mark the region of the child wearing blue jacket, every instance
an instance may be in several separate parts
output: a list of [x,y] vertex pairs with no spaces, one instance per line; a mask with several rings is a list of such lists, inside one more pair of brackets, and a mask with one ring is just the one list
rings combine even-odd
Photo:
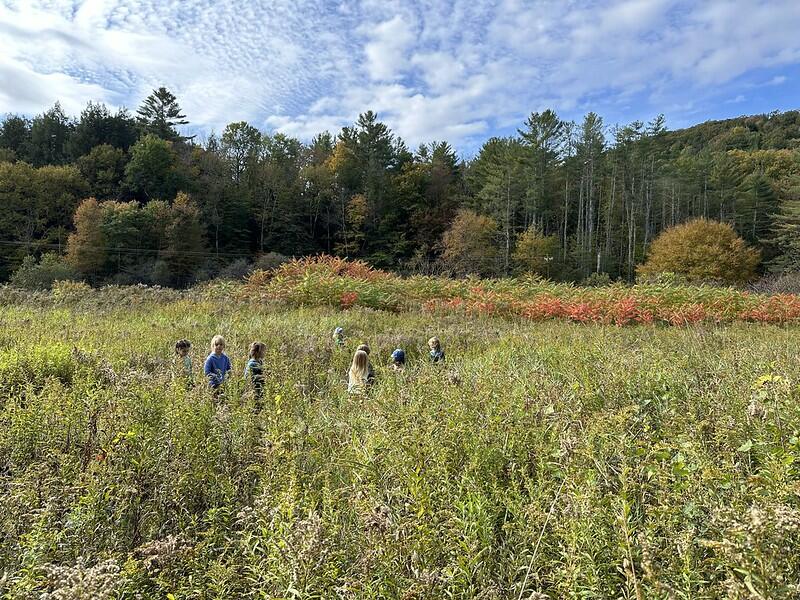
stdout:
[[232,369],[230,359],[224,354],[225,340],[221,335],[216,335],[212,338],[211,347],[212,352],[208,356],[204,365],[204,372],[209,381],[209,385],[215,392],[219,392],[220,386],[224,383],[227,373]]

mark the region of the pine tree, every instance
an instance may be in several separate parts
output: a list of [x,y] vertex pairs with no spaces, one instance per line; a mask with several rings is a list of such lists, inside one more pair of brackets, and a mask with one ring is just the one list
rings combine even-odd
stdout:
[[66,144],[75,124],[66,115],[58,102],[52,108],[32,120],[30,143],[30,158],[35,167],[51,164],[64,164],[67,160]]
[[0,125],[0,148],[10,150],[12,158],[25,161],[29,160],[28,156],[30,149],[31,123],[29,119],[17,115],[9,114],[5,118]]
[[532,113],[525,123],[525,129],[518,130],[526,149],[524,159],[529,181],[526,197],[526,206],[525,225],[544,228],[561,215],[556,205],[560,196],[560,189],[555,188],[554,177],[565,141],[566,126],[553,110],[547,110],[541,113]]
[[777,273],[792,271],[800,271],[800,198],[793,198],[782,203],[779,213],[773,216],[772,234],[769,243],[777,255],[768,263],[769,271]]
[[74,160],[89,153],[93,148],[105,144],[127,151],[136,141],[138,134],[136,127],[136,122],[130,115],[126,109],[121,109],[112,115],[104,104],[89,102],[83,111],[67,144],[68,153]]
[[761,174],[756,174],[751,179],[749,189],[739,200],[737,207],[737,230],[744,239],[751,243],[758,243],[769,237],[773,216],[779,209],[778,199],[767,178]]
[[513,242],[521,217],[525,192],[524,185],[524,148],[517,138],[492,138],[483,146],[479,155],[473,163],[471,170],[471,178],[482,212],[492,215],[497,223],[502,227],[503,245],[502,255],[504,273],[509,272]]
[[186,137],[181,135],[177,132],[176,126],[190,123],[182,113],[176,97],[163,86],[151,93],[137,110],[137,121],[145,134],[152,134],[169,141],[185,141],[195,136]]

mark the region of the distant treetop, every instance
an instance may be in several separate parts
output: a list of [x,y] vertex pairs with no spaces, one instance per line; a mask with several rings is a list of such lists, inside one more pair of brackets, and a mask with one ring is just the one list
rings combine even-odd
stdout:
[[145,134],[151,133],[163,139],[171,141],[184,141],[194,136],[186,137],[179,134],[176,127],[180,125],[185,125],[189,123],[182,111],[175,96],[163,86],[151,93],[137,110],[137,121]]

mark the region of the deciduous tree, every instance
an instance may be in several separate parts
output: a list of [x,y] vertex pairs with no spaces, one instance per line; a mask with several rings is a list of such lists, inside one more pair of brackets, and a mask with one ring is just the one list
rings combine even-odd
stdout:
[[760,254],[758,250],[748,246],[742,238],[738,237],[730,225],[703,219],[696,219],[668,229],[653,242],[646,262],[637,269],[639,276],[649,276],[667,272],[678,274],[694,284],[711,281],[730,284],[747,282],[754,277],[756,268],[760,260]]
[[498,273],[500,254],[497,247],[498,228],[496,220],[484,215],[480,215],[470,210],[461,210],[443,237],[443,250],[442,258],[448,267],[458,274],[475,274],[485,276],[492,276]]

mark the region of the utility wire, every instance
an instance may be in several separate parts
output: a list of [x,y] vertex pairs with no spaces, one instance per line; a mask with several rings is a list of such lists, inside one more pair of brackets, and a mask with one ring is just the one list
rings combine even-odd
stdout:
[[[102,246],[81,244],[81,248],[92,249],[99,251],[105,251],[111,254],[127,253],[140,254],[158,254],[164,252],[164,250],[149,248],[123,247],[108,247]],[[0,245],[8,246],[21,247],[25,246],[38,249],[44,248],[53,249],[61,249],[65,247],[65,244],[31,242],[25,242],[9,240],[0,240]],[[216,252],[180,250],[178,254],[206,257],[215,257],[219,256],[232,257],[252,257],[255,253]]]

